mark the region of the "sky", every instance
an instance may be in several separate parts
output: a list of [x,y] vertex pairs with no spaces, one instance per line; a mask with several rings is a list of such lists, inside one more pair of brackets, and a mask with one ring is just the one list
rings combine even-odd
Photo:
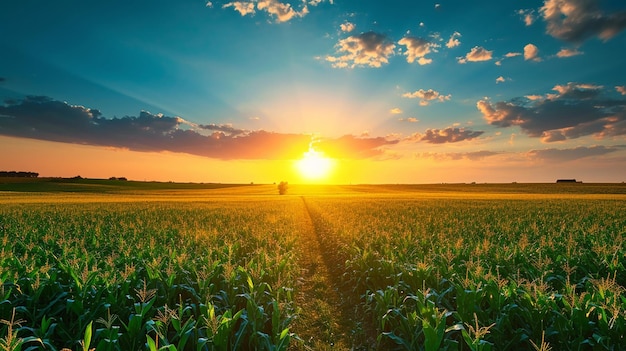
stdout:
[[[138,180],[234,183],[309,182],[362,183],[553,182],[560,177],[588,182],[626,182],[626,2],[619,0],[472,1],[282,0],[74,1],[5,0],[0,3],[0,170],[38,172],[41,176],[107,178],[115,176]],[[308,175],[298,163],[312,153],[324,159],[324,172]]]

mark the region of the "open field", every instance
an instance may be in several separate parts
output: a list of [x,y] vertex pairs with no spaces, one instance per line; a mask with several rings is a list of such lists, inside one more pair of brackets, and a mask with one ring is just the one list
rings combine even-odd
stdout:
[[83,349],[82,343],[99,350],[286,350],[324,349],[481,350],[616,350],[626,348],[626,186],[622,184],[482,184],[306,186],[292,184],[287,195],[279,196],[275,185],[236,185],[153,183],[86,180],[19,182],[0,181],[0,278],[2,282],[0,309],[2,349]]

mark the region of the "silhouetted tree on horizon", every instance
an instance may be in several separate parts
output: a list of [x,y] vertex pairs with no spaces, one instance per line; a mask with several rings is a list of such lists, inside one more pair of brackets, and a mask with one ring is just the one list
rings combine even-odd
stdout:
[[278,185],[278,190],[280,195],[282,195],[286,194],[288,187],[288,182],[284,181],[281,181]]
[[0,171],[0,177],[10,177],[31,178],[37,178],[40,174],[35,172],[13,171]]

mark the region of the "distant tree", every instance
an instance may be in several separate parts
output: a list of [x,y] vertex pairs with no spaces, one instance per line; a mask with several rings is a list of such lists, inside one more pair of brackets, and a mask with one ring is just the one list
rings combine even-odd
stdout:
[[0,171],[0,177],[10,177],[31,178],[36,178],[40,175],[39,174],[35,172],[14,171]]
[[278,185],[278,190],[280,195],[283,195],[287,193],[288,186],[288,182],[284,181],[281,181]]
[[125,177],[110,177],[109,180],[125,181],[127,181],[127,178]]

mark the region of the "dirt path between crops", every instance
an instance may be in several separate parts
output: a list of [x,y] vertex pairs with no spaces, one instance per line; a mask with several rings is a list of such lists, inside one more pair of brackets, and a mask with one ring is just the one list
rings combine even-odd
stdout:
[[371,349],[374,341],[367,337],[366,327],[363,323],[362,302],[357,293],[343,283],[345,258],[338,247],[333,233],[324,222],[320,213],[311,207],[303,196],[302,235],[298,243],[301,254],[300,265],[303,269],[299,282],[296,301],[300,309],[298,319],[294,322],[293,330],[303,341],[304,345],[294,342],[295,350],[307,349],[312,350],[366,350]]

